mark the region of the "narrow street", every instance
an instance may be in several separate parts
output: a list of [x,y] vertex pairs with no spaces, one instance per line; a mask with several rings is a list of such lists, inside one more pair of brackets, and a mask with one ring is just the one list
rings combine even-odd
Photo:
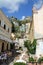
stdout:
[[[12,56],[8,57],[8,59],[5,62],[4,60],[0,63],[0,65],[10,65],[10,63],[13,63],[14,60],[19,55],[22,53],[16,52],[14,51],[14,54]],[[11,65],[12,65],[12,64]]]
[[13,65],[14,62],[22,62],[26,63],[28,59],[28,54],[27,56],[26,52],[23,51],[20,55],[15,58],[14,59],[9,65]]

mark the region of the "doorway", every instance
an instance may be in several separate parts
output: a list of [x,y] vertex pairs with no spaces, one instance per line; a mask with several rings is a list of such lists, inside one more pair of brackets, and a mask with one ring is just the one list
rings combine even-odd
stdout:
[[2,50],[1,50],[3,53],[4,49],[4,43],[2,43]]
[[10,49],[13,49],[13,44],[10,44]]

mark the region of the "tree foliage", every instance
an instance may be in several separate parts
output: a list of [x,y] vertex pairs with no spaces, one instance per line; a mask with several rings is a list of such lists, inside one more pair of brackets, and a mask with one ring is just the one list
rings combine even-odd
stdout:
[[28,49],[29,53],[34,54],[35,54],[36,50],[36,45],[37,43],[35,39],[34,39],[32,43],[30,43],[32,42],[28,40],[24,42],[24,46]]
[[38,60],[39,63],[43,62],[43,57],[40,57]]
[[27,65],[25,63],[21,62],[18,62],[14,63],[14,65]]
[[29,62],[35,62],[35,59],[33,57],[29,57]]
[[12,22],[11,21],[12,25],[12,31],[14,34],[15,30],[14,23]]

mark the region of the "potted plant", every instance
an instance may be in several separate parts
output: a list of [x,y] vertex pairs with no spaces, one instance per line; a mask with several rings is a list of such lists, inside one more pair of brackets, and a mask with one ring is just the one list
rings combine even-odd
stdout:
[[41,57],[38,59],[38,63],[39,63],[43,62],[43,57]]
[[35,62],[35,59],[33,57],[29,57],[29,62],[33,62],[31,63]]
[[14,63],[14,65],[27,65],[25,63],[21,62],[18,62]]

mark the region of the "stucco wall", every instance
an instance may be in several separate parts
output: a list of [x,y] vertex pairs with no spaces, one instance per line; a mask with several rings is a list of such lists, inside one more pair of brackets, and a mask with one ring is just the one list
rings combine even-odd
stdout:
[[4,43],[4,51],[7,50],[7,44],[8,44],[8,48],[10,51],[10,43],[4,42],[6,41],[0,40],[0,53],[2,49],[2,43]]
[[[4,15],[4,14],[0,9],[0,18],[1,22],[0,29],[0,35],[4,35],[5,37],[10,38],[11,33],[12,25],[8,18]],[[4,28],[4,23],[6,26],[6,31]],[[9,33],[8,31],[9,28]]]
[[38,11],[37,9],[37,13],[35,12],[34,11],[33,16],[34,28],[34,37],[37,38],[42,38],[43,36],[43,5]]

